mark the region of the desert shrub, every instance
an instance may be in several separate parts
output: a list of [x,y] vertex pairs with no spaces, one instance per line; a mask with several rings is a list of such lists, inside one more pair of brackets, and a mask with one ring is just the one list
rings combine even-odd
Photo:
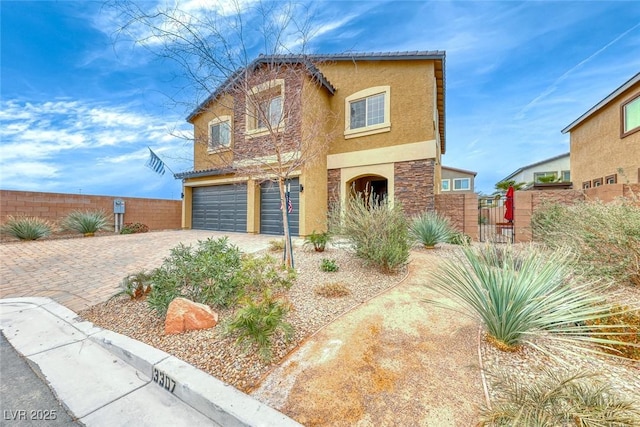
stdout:
[[[462,255],[453,260],[447,260],[433,275],[433,279],[428,287],[460,303],[463,309],[455,305],[445,305],[471,317],[479,319],[486,328],[488,341],[501,350],[511,351],[526,343],[539,348],[535,342],[535,337],[542,336],[564,342],[577,347],[583,347],[590,351],[595,351],[587,344],[621,344],[621,341],[604,339],[601,335],[614,329],[610,325],[587,326],[585,322],[608,316],[610,307],[604,300],[605,290],[604,286],[585,281],[574,275],[570,267],[572,259],[569,251],[542,252],[533,248],[520,253],[509,246],[503,246],[499,262],[487,255],[491,249],[462,247]],[[598,336],[587,335],[594,326]]]
[[328,232],[318,233],[314,230],[311,235],[305,237],[305,245],[313,245],[315,252],[323,252],[325,249],[331,238],[330,234]]
[[236,278],[236,274],[241,268],[241,252],[236,246],[229,243],[226,237],[216,239],[208,239],[204,241],[199,241],[196,248],[181,244],[171,250],[169,257],[165,258],[161,267],[154,270],[152,274],[152,280],[153,286],[147,300],[151,307],[161,315],[165,314],[169,304],[174,298],[181,296],[196,302],[224,307],[228,306],[236,301],[239,296],[239,282]]
[[431,248],[440,243],[448,242],[453,232],[449,219],[433,211],[427,211],[413,218],[410,227],[411,236],[419,243],[426,247]]
[[278,292],[290,289],[296,277],[295,271],[283,265],[274,258],[268,255],[264,255],[260,257],[256,257],[249,255],[244,255],[241,260],[241,267],[235,274],[234,280],[239,293],[244,294],[259,294],[265,289],[269,289]]
[[274,239],[269,241],[269,250],[273,252],[284,251],[285,246],[285,242],[284,239]]
[[392,206],[384,199],[380,199],[372,194],[367,197],[361,194],[355,194],[348,202],[338,221],[331,222],[339,226],[339,231],[352,245],[355,250],[356,255],[370,265],[374,265],[384,272],[394,272],[406,264],[409,257],[410,245],[408,231],[408,222],[398,201]]
[[50,235],[53,227],[51,223],[45,219],[34,217],[18,217],[8,216],[6,222],[0,227],[0,231],[4,234],[12,236],[21,240],[36,240]]
[[318,286],[314,288],[314,293],[319,296],[327,298],[338,298],[348,296],[350,292],[347,286],[342,283],[325,283],[325,284]]
[[604,351],[617,355],[631,359],[640,360],[640,310],[631,310],[629,307],[616,305],[610,308],[610,316],[598,319],[587,321],[587,325],[607,325],[613,327],[603,335],[595,335],[606,339],[622,341],[626,345],[618,344],[611,344],[604,348]]
[[516,271],[520,270],[523,264],[523,258],[524,254],[515,247],[503,244],[490,243],[483,246],[481,248],[477,253],[478,259],[482,262],[490,266],[502,269],[506,266],[511,267]]
[[121,284],[124,293],[130,296],[131,299],[138,299],[142,298],[151,292],[152,286],[151,278],[152,279],[151,274],[141,271],[130,275],[124,278]]
[[450,236],[448,240],[448,243],[458,245],[470,245],[472,240],[470,236],[462,232],[457,231],[453,231]]
[[75,231],[79,233],[87,234],[94,233],[98,231],[109,229],[109,216],[103,211],[71,211],[62,221],[62,227],[68,230]]
[[146,225],[142,223],[138,222],[134,223],[125,223],[120,232],[120,234],[128,234],[145,233],[149,231],[149,227]]
[[483,407],[479,425],[488,426],[627,426],[640,426],[640,410],[636,403],[619,397],[611,386],[592,375],[584,373],[564,373],[545,370],[536,381],[523,381],[507,373],[500,373],[495,376],[494,387],[500,391],[500,398],[495,401],[491,408]]
[[336,272],[339,270],[339,266],[337,265],[336,260],[332,259],[323,258],[320,265],[320,269],[325,272]]
[[284,320],[290,310],[290,306],[284,299],[275,297],[269,289],[265,289],[260,298],[252,297],[246,297],[242,300],[238,309],[228,322],[223,323],[223,334],[236,337],[236,344],[242,347],[247,351],[254,347],[262,359],[267,361],[272,358],[272,350],[275,338],[280,334],[285,341],[290,341],[294,333],[293,326]]
[[640,207],[635,206],[631,201],[622,201],[618,203],[584,202],[569,206],[550,204],[534,212],[532,219],[532,226],[534,238],[552,248],[569,247],[576,255],[575,266],[580,272],[589,276],[609,278],[621,283],[632,283],[640,287]]

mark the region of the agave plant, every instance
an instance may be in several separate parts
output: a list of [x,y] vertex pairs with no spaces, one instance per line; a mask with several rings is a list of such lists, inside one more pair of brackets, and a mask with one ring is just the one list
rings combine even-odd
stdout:
[[488,248],[462,247],[462,255],[455,260],[447,260],[433,275],[433,280],[428,287],[460,303],[463,307],[444,304],[449,308],[457,309],[460,313],[479,319],[485,327],[489,341],[501,350],[512,351],[525,343],[547,352],[534,339],[541,336],[569,344],[569,348],[582,347],[588,351],[604,353],[585,344],[614,345],[626,345],[612,336],[614,327],[605,323],[597,325],[588,325],[592,320],[604,318],[611,315],[611,307],[602,296],[607,294],[604,285],[586,282],[580,283],[569,267],[572,257],[571,253],[565,249],[546,254],[533,248],[519,253],[509,246],[501,250],[499,262],[495,256],[487,256]]
[[103,211],[74,211],[66,216],[62,222],[63,228],[85,234],[86,235],[90,235],[98,231],[103,230],[108,228],[108,224],[109,222],[107,214]]
[[454,232],[448,218],[440,215],[436,212],[428,211],[414,218],[410,226],[410,231],[413,237],[427,248],[432,248],[439,243],[448,242]]
[[7,234],[22,240],[36,240],[50,235],[52,231],[52,224],[48,221],[44,219],[35,217],[18,217],[8,216],[6,221],[0,229],[3,234]]
[[544,370],[539,378],[534,381],[523,381],[503,371],[497,374],[493,386],[501,391],[500,398],[490,407],[482,408],[480,426],[566,426],[570,425],[585,426],[640,426],[640,409],[637,404],[617,396],[614,389],[606,383],[599,380],[595,375],[583,372],[565,373]]

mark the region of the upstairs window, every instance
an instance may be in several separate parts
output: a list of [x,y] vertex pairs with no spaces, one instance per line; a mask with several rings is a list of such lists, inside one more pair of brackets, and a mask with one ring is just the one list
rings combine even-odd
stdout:
[[535,172],[534,175],[534,182],[537,183],[548,183],[555,182],[557,179],[557,173],[555,172]]
[[390,131],[390,86],[379,86],[362,90],[351,95],[345,99],[345,130],[344,134],[345,138],[351,138]]
[[450,179],[442,179],[441,182],[441,190],[444,191],[450,191]]
[[566,170],[561,172],[562,182],[570,182],[571,180],[570,171]]
[[459,191],[470,190],[470,179],[468,178],[457,178],[453,180],[453,187],[454,191]]
[[284,124],[284,79],[275,79],[253,87],[247,100],[246,111],[246,134],[251,137],[264,135],[272,131],[280,131]]
[[222,116],[209,122],[209,142],[208,147],[209,151],[214,151],[223,148],[230,147],[231,143],[231,120],[230,116]]
[[622,104],[622,137],[626,136],[639,130],[640,130],[640,95],[637,95],[632,99]]

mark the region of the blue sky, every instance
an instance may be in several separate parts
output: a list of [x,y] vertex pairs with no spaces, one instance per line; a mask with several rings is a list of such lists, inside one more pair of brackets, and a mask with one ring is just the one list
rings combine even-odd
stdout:
[[[442,161],[446,165],[478,172],[475,189],[491,193],[495,183],[519,167],[569,151],[569,137],[560,131],[640,70],[640,4],[634,1],[584,2],[527,1],[344,2],[330,1],[315,5],[312,21],[316,35],[310,47],[316,53],[434,50],[446,50],[446,84],[447,152]],[[102,2],[66,1],[0,1],[1,30],[0,69],[0,188],[38,191],[146,197],[179,198],[182,184],[168,173],[161,177],[145,166],[149,145],[175,173],[191,169],[191,144],[172,135],[191,128],[184,120],[194,105],[170,103],[168,96],[186,101],[196,98],[175,79],[175,68],[138,47],[114,37],[122,21]],[[210,2],[194,0],[183,2],[185,8],[195,9]]]

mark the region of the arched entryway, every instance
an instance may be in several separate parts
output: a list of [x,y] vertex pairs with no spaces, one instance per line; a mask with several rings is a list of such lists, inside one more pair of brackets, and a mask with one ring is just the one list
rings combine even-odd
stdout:
[[359,195],[367,198],[371,196],[379,202],[388,198],[388,183],[385,177],[377,175],[365,175],[353,179],[347,183],[348,189],[351,195]]

